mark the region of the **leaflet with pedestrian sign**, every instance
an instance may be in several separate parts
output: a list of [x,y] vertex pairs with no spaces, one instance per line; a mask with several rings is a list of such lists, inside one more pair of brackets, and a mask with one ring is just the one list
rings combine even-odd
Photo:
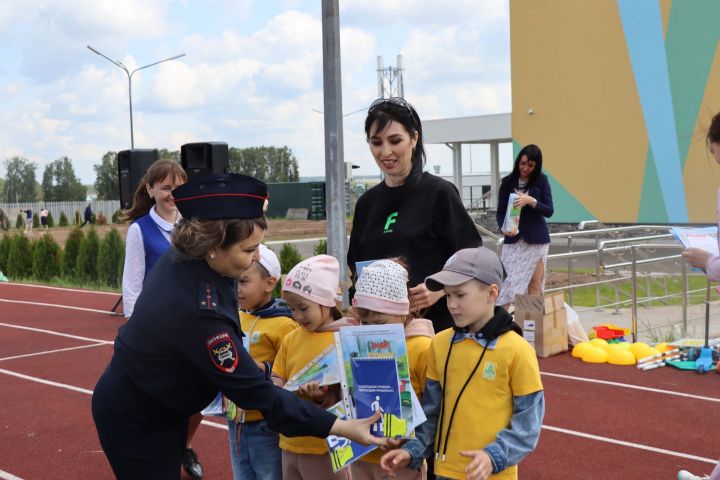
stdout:
[[387,325],[375,325],[342,327],[335,335],[336,350],[338,358],[342,398],[346,410],[351,418],[367,418],[379,410],[383,416],[372,428],[373,435],[397,438],[410,438],[414,437],[413,406],[413,391],[410,380],[408,358],[403,324],[389,324]]

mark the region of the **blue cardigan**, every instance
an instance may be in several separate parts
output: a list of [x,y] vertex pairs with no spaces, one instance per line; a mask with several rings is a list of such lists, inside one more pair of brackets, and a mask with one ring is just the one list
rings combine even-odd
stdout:
[[[527,194],[536,199],[537,203],[536,207],[526,206],[521,211],[519,227],[519,234],[513,237],[505,236],[504,243],[509,244],[515,243],[521,238],[531,244],[539,244],[550,243],[549,233],[545,218],[553,215],[554,211],[551,188],[546,175],[541,173],[534,183],[529,186]],[[497,214],[498,225],[501,229],[505,218],[509,196],[518,188],[518,179],[514,179],[509,175],[503,178],[499,191]]]

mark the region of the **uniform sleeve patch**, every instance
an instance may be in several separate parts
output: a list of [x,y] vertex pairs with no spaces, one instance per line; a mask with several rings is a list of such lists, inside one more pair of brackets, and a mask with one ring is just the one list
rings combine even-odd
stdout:
[[238,363],[238,352],[232,338],[228,332],[223,332],[214,335],[206,340],[206,344],[213,363],[219,370],[225,373],[233,373]]

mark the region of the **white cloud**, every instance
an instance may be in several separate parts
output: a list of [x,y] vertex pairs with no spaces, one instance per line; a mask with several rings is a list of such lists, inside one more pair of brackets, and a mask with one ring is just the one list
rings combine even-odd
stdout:
[[[190,141],[227,141],[231,146],[289,145],[298,157],[302,175],[324,174],[324,117],[312,110],[323,110],[321,18],[316,4],[289,0],[274,5],[241,0],[211,0],[202,6],[188,0],[130,0],[123,2],[81,0],[25,2],[10,0],[0,3],[0,27],[11,25],[17,41],[0,43],[0,51],[8,60],[0,77],[0,93],[6,101],[0,108],[0,119],[6,127],[0,132],[0,160],[19,153],[42,165],[63,155],[72,157],[78,173],[86,183],[95,179],[92,167],[106,151],[129,148],[127,76],[120,69],[85,49],[88,43],[114,59],[128,50],[134,53],[119,57],[130,69],[184,51],[188,56],[140,71],[133,76],[134,131],[136,147],[176,149]],[[425,119],[509,110],[509,45],[498,45],[497,37],[507,44],[507,0],[458,0],[445,4],[423,0],[376,2],[341,0],[341,35],[344,113],[366,108],[376,96],[375,55],[384,54],[403,53],[406,72],[406,93]],[[378,173],[363,133],[364,112],[344,117],[345,159],[364,167],[355,173]],[[269,14],[261,24],[257,22],[259,11]],[[278,12],[278,5],[294,9]],[[200,14],[187,23],[195,10]]]

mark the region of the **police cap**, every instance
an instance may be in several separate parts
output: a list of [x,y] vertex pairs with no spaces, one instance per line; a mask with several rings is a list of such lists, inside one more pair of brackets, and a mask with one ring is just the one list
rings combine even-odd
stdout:
[[203,177],[186,183],[176,188],[172,192],[175,203],[181,215],[187,219],[195,218],[202,219],[245,219],[261,217],[265,212],[269,196],[266,184],[255,178],[240,174],[220,174]]

